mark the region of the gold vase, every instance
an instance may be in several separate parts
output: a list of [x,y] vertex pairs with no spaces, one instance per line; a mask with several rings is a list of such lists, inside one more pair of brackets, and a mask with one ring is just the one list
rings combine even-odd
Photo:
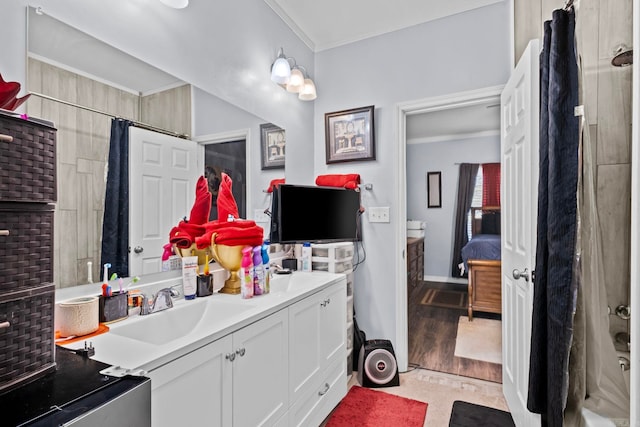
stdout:
[[242,249],[246,246],[244,245],[231,246],[216,244],[214,242],[216,234],[212,235],[211,252],[214,259],[225,269],[231,274],[225,281],[224,285],[219,291],[220,293],[237,294],[241,293],[241,280],[239,275],[239,271],[241,267],[242,255]]

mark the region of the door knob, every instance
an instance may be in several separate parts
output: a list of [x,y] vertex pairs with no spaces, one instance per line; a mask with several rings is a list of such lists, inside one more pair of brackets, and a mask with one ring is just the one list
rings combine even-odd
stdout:
[[517,270],[519,269],[514,269],[512,273],[514,279],[519,280],[517,279],[524,278],[524,280],[528,282],[529,280],[529,273],[527,268],[526,267],[523,271]]
[[143,247],[139,246],[137,246],[134,248],[134,252],[137,254],[142,253],[143,251]]

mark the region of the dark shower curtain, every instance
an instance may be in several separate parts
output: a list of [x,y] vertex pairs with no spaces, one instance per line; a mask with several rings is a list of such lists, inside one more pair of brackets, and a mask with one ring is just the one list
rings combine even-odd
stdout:
[[131,122],[117,118],[112,120],[105,199],[105,204],[102,235],[101,268],[106,262],[111,264],[110,274],[117,273],[120,278],[129,276],[128,258],[129,254],[129,130]]
[[472,164],[464,163],[460,164],[457,195],[457,207],[455,221],[455,233],[451,271],[452,277],[460,277],[460,270],[458,265],[463,262],[461,252],[464,245],[468,242],[469,238],[467,230],[467,215],[471,206],[479,164]]
[[574,108],[579,104],[578,87],[578,70],[574,40],[575,16],[573,9],[568,11],[560,9],[553,12],[552,20],[545,22],[543,51],[540,56],[540,163],[539,168],[537,238],[528,401],[527,405],[530,411],[541,414],[543,426],[562,426],[567,395],[569,351],[573,332],[573,319],[577,289],[574,271],[576,236],[579,131],[579,119],[574,114]]

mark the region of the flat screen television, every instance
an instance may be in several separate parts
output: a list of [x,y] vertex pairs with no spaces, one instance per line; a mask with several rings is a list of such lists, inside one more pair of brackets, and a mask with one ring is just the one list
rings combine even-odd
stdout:
[[360,192],[343,188],[282,184],[275,188],[272,194],[270,243],[301,243],[305,242],[318,243],[361,240],[359,223],[360,219]]

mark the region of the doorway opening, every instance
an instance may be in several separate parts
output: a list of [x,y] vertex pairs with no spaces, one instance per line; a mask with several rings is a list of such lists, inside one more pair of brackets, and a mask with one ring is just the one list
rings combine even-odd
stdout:
[[[456,334],[466,315],[466,296],[467,280],[452,277],[450,271],[452,247],[443,248],[441,243],[454,241],[452,231],[459,160],[455,156],[460,154],[452,141],[491,139],[497,142],[496,155],[499,160],[499,120],[501,86],[427,99],[404,104],[398,106],[398,155],[400,175],[401,218],[425,223],[423,240],[424,248],[423,274],[416,283],[420,286],[408,285],[407,277],[411,273],[407,264],[411,257],[409,241],[415,238],[415,232],[408,233],[405,223],[398,222],[398,254],[407,253],[399,262],[402,266],[397,283],[404,284],[398,288],[398,353],[399,365],[406,362],[406,368],[415,367],[415,355],[421,351],[433,351],[434,346],[442,345],[443,351],[453,358],[456,345]],[[453,308],[435,307],[435,311],[440,310],[439,326],[448,325],[439,332],[431,324],[410,322],[411,316],[428,305],[439,301],[443,304],[458,304],[459,308]],[[442,179],[442,204],[436,208],[429,208],[426,198],[428,189],[427,174],[440,172]],[[492,115],[493,124],[488,128],[481,116]],[[447,364],[446,360],[435,360],[436,363]],[[446,166],[443,162],[443,156],[448,156]],[[495,376],[484,379],[495,380]],[[431,366],[426,369],[438,370]]]

